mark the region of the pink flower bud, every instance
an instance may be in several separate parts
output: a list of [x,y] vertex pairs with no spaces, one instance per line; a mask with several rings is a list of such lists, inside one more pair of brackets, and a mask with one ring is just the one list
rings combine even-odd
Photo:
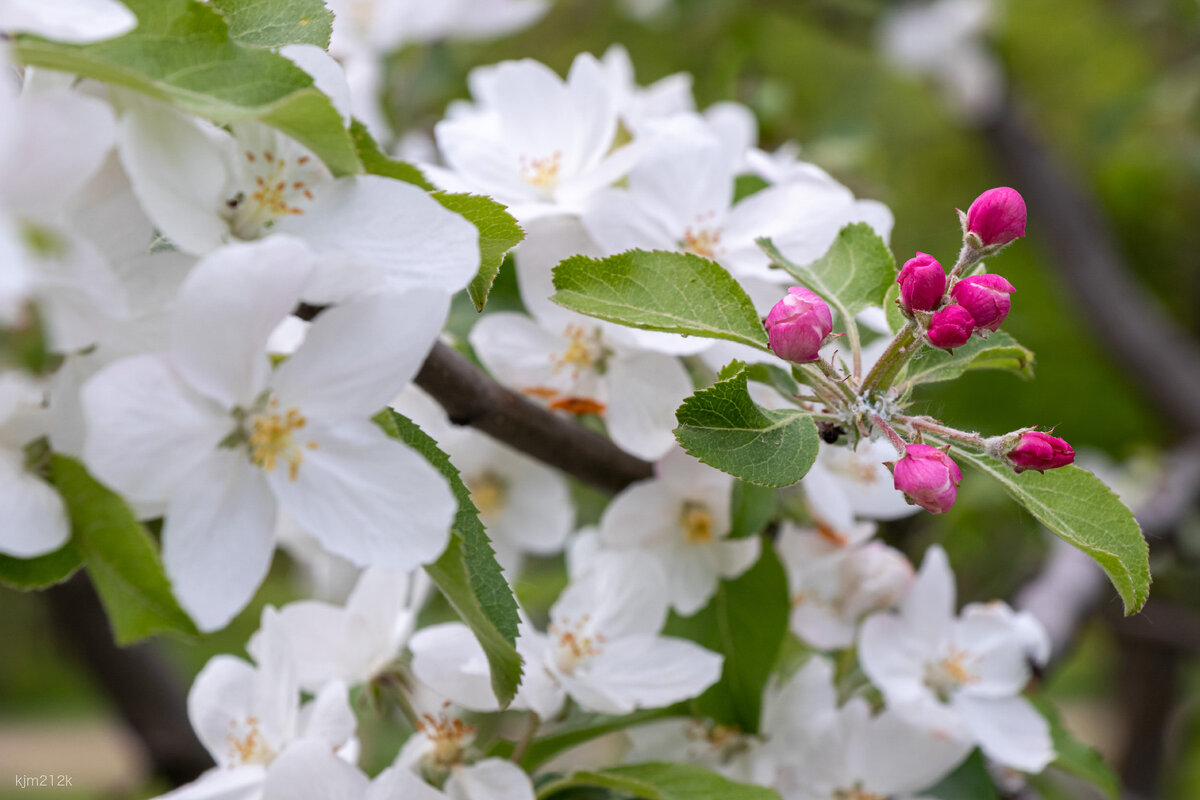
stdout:
[[1073,463],[1075,454],[1070,444],[1063,439],[1041,431],[1026,431],[1021,434],[1019,441],[1004,455],[1018,473],[1028,469],[1041,471],[1061,467]]
[[951,291],[952,298],[970,313],[978,328],[993,331],[998,329],[1008,314],[1011,306],[1010,294],[1016,290],[1009,281],[996,274],[985,274],[963,279],[956,284]]
[[942,265],[930,255],[918,252],[915,257],[905,263],[898,276],[901,301],[904,308],[909,311],[933,311],[940,303],[946,289],[947,278]]
[[930,321],[927,333],[929,341],[936,347],[952,351],[955,347],[960,347],[969,340],[974,330],[975,322],[970,312],[961,305],[952,304],[935,313]]
[[832,316],[829,307],[817,295],[805,288],[795,286],[788,289],[788,294],[772,308],[765,321],[771,350],[783,359],[794,362],[809,362],[817,359],[820,346],[832,330]]
[[944,452],[932,446],[920,444],[908,444],[906,448],[906,455],[893,465],[894,487],[903,492],[911,502],[934,514],[947,512],[954,504],[957,496],[957,488],[963,477],[960,467]]
[[1008,187],[999,187],[986,191],[976,198],[969,208],[967,215],[968,231],[977,236],[984,246],[998,246],[1006,244],[1025,235],[1027,214],[1025,202],[1017,191]]

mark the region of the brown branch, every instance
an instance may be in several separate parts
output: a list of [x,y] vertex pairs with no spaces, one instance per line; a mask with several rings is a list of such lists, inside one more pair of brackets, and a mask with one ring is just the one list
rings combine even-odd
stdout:
[[534,404],[523,396],[498,384],[451,347],[438,342],[431,351],[414,382],[433,397],[445,410],[453,423],[473,427],[500,441],[603,491],[615,493],[632,483],[653,476],[653,465],[620,449],[608,438]]
[[189,782],[214,765],[211,757],[195,735],[187,715],[186,695],[175,673],[150,641],[122,648],[115,645],[106,614],[90,581],[81,571],[67,581],[45,592],[55,630],[63,646],[72,652],[97,684],[105,691],[120,715],[135,733],[145,749],[155,771],[175,785]]

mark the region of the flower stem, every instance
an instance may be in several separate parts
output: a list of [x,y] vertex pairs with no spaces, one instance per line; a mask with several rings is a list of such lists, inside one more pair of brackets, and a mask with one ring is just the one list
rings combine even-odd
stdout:
[[871,414],[871,418],[873,425],[886,435],[893,446],[897,448],[900,457],[905,457],[907,444],[903,438],[878,414]]
[[510,758],[513,763],[519,763],[530,745],[540,726],[540,716],[535,712],[530,712],[526,728],[522,737],[517,743]]
[[980,434],[973,432],[967,432],[949,427],[929,417],[920,416],[914,417],[895,415],[894,420],[899,424],[907,427],[913,432],[919,431],[926,432],[969,448],[981,451],[985,450],[985,440]]
[[865,396],[871,392],[887,388],[919,348],[915,346],[917,340],[918,326],[915,321],[909,321],[895,336],[863,381],[860,395]]

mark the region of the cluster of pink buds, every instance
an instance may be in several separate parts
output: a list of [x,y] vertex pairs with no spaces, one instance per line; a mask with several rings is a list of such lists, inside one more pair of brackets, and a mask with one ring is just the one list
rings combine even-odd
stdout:
[[[985,335],[1000,328],[1011,307],[1010,295],[1016,288],[1000,275],[986,274],[969,277],[954,282],[947,295],[948,278],[941,264],[930,255],[919,252],[905,264],[898,275],[901,305],[907,316],[925,316],[926,337],[933,346],[950,351],[965,344],[975,332]],[[980,253],[997,249],[1024,235],[1026,220],[1025,204],[1020,194],[1011,188],[1001,187],[985,191],[971,205],[964,222],[964,240],[971,252]]]
[[774,353],[785,360],[797,363],[811,362],[818,359],[820,347],[831,334],[833,326],[831,310],[821,298],[806,288],[795,286],[788,288],[788,294],[773,307],[767,316],[764,324],[768,334],[769,346]]

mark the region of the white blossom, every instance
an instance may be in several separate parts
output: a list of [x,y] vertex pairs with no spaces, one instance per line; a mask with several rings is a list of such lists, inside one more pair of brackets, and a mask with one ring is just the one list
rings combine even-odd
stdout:
[[1030,658],[1048,655],[1045,630],[1025,612],[1018,614],[1001,602],[967,605],[956,618],[954,578],[943,550],[933,546],[927,553],[915,583],[900,604],[899,612],[873,615],[862,624],[859,647],[862,669],[883,693],[890,708],[939,735],[979,745],[984,754],[999,764],[1028,772],[1039,772],[1055,758],[1047,722],[1021,693],[1031,677]]

